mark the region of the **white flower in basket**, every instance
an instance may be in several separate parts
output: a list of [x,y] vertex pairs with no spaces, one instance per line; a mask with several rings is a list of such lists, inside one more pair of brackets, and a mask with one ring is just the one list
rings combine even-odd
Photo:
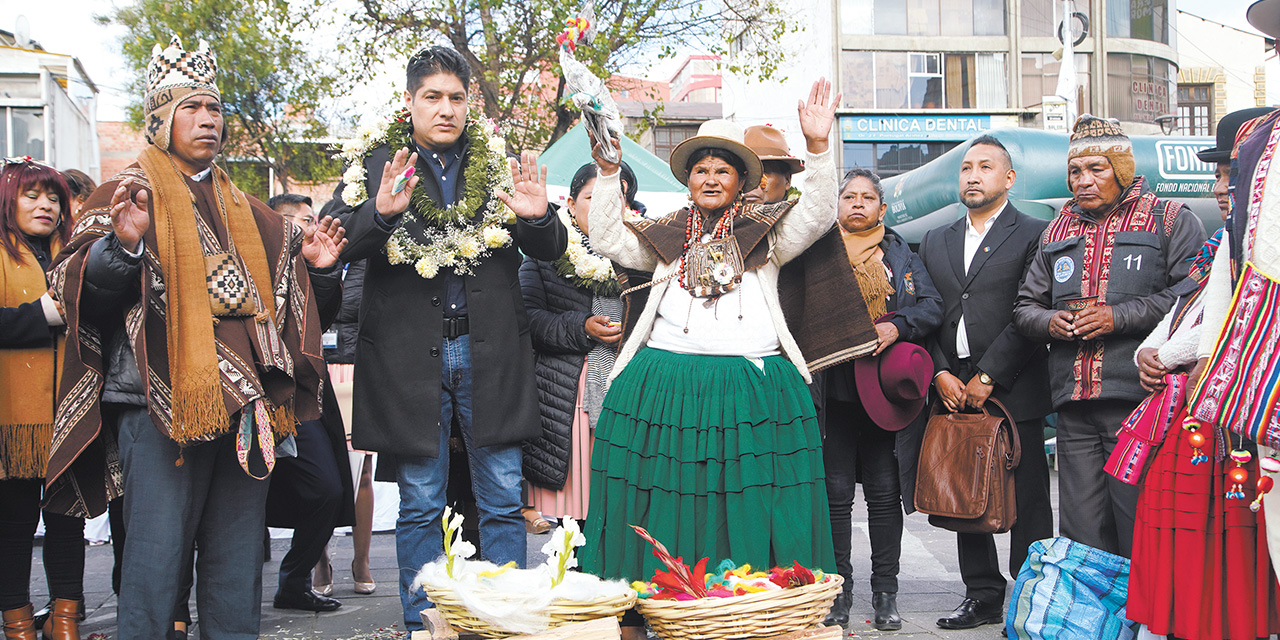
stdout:
[[596,615],[619,615],[634,604],[634,591],[623,581],[604,581],[595,576],[566,570],[577,565],[575,549],[585,544],[586,540],[575,521],[568,517],[551,536],[552,540],[542,550],[550,556],[545,564],[526,570],[514,568],[514,562],[500,567],[490,562],[466,559],[475,553],[475,547],[461,538],[462,516],[447,509],[443,517],[445,554],[438,560],[423,566],[413,584],[414,589],[425,588],[428,596],[455,626],[466,630],[467,621],[452,617],[461,612],[484,625],[510,633],[535,634],[557,622],[557,610],[578,604],[600,607],[613,606],[615,610]]
[[552,589],[558,586],[564,581],[566,569],[577,567],[578,563],[575,552],[576,548],[585,545],[586,541],[585,537],[581,532],[576,520],[567,516],[563,518],[561,528],[552,533],[551,538],[542,548],[542,552],[548,556],[545,566],[552,569],[555,577],[552,582]]
[[454,513],[450,507],[446,506],[443,513],[442,520],[444,552],[446,559],[446,573],[452,578],[454,574],[453,570],[455,560],[459,558],[465,560],[475,555],[476,549],[474,545],[462,538],[462,524],[465,517],[459,513]]

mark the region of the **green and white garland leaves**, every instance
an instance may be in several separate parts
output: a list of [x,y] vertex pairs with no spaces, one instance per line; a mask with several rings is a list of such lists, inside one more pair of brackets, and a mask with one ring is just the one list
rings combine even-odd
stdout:
[[[459,275],[469,275],[490,250],[511,245],[511,232],[503,226],[515,223],[515,214],[492,194],[495,190],[513,191],[513,184],[509,162],[505,154],[505,143],[493,122],[472,112],[463,133],[469,143],[469,151],[463,167],[463,195],[456,203],[444,208],[438,207],[426,193],[424,179],[420,179],[410,198],[410,205],[403,215],[409,220],[416,220],[423,231],[423,239],[414,238],[401,223],[384,245],[388,261],[393,264],[412,264],[422,278],[434,278],[442,268],[450,268]],[[342,193],[343,202],[351,206],[358,206],[368,198],[364,162],[374,149],[386,143],[393,152],[402,148],[413,149],[412,126],[407,109],[400,109],[390,118],[361,130],[358,137],[345,143],[341,158],[349,165],[342,178],[346,186]]]
[[553,263],[559,275],[578,287],[585,288],[595,295],[606,297],[620,296],[621,287],[617,279],[610,260],[600,256],[588,249],[584,242],[583,234],[563,208],[560,213],[561,221],[568,230],[568,245],[565,253]]

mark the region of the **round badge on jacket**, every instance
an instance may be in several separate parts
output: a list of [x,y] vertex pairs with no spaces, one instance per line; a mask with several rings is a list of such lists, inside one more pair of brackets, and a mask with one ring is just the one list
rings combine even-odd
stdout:
[[1059,283],[1064,283],[1071,278],[1074,273],[1075,267],[1074,261],[1071,257],[1063,256],[1056,261],[1054,267],[1054,278]]

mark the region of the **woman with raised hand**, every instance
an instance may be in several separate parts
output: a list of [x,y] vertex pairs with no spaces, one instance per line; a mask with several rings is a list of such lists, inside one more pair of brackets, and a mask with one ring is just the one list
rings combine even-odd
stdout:
[[798,108],[807,149],[805,180],[800,199],[769,205],[744,205],[743,194],[755,188],[762,173],[761,161],[744,143],[741,125],[714,119],[671,152],[672,174],[689,187],[690,206],[658,220],[623,220],[619,165],[604,158],[600,143],[618,145],[616,141],[598,141],[592,153],[599,167],[588,217],[592,249],[625,268],[654,273],[650,287],[630,293],[643,308],[621,349],[596,429],[586,536],[592,541],[583,554],[583,569],[609,578],[648,579],[660,565],[645,542],[627,525],[640,525],[691,565],[700,558],[727,559],[764,568],[796,562],[811,568],[834,569],[821,446],[805,362],[783,319],[777,288],[779,269],[832,227],[836,213],[836,172],[828,141],[839,97],[831,98],[830,83],[821,78]]

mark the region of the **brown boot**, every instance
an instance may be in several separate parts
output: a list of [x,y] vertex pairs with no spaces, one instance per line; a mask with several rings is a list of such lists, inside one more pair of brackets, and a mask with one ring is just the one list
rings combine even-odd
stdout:
[[37,640],[36,632],[33,621],[33,606],[28,604],[18,609],[6,610],[2,612],[4,640]]
[[81,604],[79,600],[63,599],[56,599],[53,604],[52,611],[45,623],[42,630],[43,640],[80,640],[78,626],[81,616]]

